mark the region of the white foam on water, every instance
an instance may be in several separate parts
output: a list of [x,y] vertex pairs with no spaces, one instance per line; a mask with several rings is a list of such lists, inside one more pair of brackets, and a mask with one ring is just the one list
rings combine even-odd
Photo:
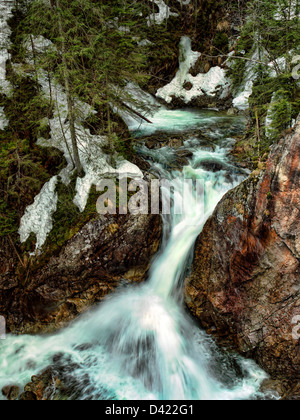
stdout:
[[[182,282],[195,240],[207,219],[225,193],[244,179],[244,175],[233,171],[230,177],[226,176],[226,170],[215,172],[198,167],[201,160],[218,160],[230,167],[230,163],[227,159],[226,139],[212,152],[192,146],[194,157],[182,172],[169,170],[161,163],[153,163],[153,170],[163,178],[175,179],[179,187],[187,177],[202,180],[205,190],[205,195],[193,188],[189,188],[183,198],[187,206],[183,214],[163,215],[164,238],[161,252],[153,262],[148,283],[122,288],[62,331],[50,336],[16,336],[8,335],[7,340],[0,343],[0,387],[9,384],[23,385],[30,380],[31,375],[38,372],[55,363],[52,358],[58,355],[62,358],[64,366],[77,381],[80,399],[113,399],[236,400],[263,398],[259,391],[261,383],[268,376],[252,362],[236,357],[236,362],[243,373],[240,377],[227,361],[233,356],[223,355],[209,336],[198,328],[185,313],[182,306]],[[153,160],[157,155],[157,162],[162,151],[150,151]],[[163,202],[168,194],[163,190]],[[218,123],[212,119],[210,127]]]

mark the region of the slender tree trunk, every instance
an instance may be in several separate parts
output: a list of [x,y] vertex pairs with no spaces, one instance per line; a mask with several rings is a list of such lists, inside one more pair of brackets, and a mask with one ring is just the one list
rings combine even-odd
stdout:
[[84,176],[84,171],[80,160],[76,133],[73,100],[71,93],[70,86],[68,69],[68,65],[66,57],[66,47],[65,34],[63,29],[63,25],[60,8],[60,1],[56,0],[56,4],[58,9],[58,16],[59,32],[62,42],[62,49],[63,71],[64,82],[67,99],[68,114],[70,126],[71,142],[72,140],[73,157],[77,172],[80,177]]
[[32,51],[33,54],[34,68],[36,79],[37,84],[39,84],[39,80],[38,75],[36,59],[36,54],[34,42],[33,37],[34,36],[30,35],[30,39]]
[[[109,162],[111,166],[114,166],[115,164],[114,160],[115,146],[112,135],[111,124],[110,108],[110,104],[108,102],[107,104],[107,116],[108,122],[107,120],[108,126],[108,133],[109,151],[110,151],[109,158]],[[106,87],[108,90],[108,76],[106,72]]]

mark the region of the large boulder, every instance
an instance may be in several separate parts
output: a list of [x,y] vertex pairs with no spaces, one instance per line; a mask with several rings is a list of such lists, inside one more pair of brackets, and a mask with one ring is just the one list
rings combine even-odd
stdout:
[[51,332],[60,328],[96,303],[100,301],[109,293],[122,283],[140,282],[145,279],[152,258],[159,248],[161,233],[161,218],[157,215],[113,215],[103,216],[91,221],[62,248],[58,255],[54,256],[45,264],[31,273],[26,283],[21,285],[16,281],[6,277],[0,278],[0,314],[5,316],[8,330],[14,333],[32,333]]
[[187,305],[208,331],[215,334],[222,344],[230,346],[244,355],[254,358],[273,378],[297,382],[300,376],[300,255],[300,122],[295,128],[285,135],[278,145],[274,145],[265,169],[255,171],[249,179],[226,195],[220,203],[206,225],[196,244],[192,273],[186,282],[185,292]]

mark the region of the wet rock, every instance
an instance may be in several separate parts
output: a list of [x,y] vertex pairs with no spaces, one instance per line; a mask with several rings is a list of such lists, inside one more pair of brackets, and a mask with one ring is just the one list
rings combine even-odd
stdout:
[[32,381],[25,386],[24,391],[20,396],[19,400],[35,400],[39,401],[44,400],[53,400],[55,396],[59,389],[61,383],[59,379],[55,375],[55,373],[52,368],[49,368],[41,374],[37,376],[32,376]]
[[231,108],[227,111],[227,115],[229,116],[233,116],[237,115],[239,111],[235,108]]
[[92,306],[100,301],[122,283],[140,282],[145,279],[152,258],[159,248],[161,233],[161,218],[157,215],[112,215],[101,216],[91,221],[62,248],[58,255],[52,256],[50,260],[32,273],[25,287],[20,285],[10,292],[9,300],[0,285],[1,314],[5,315],[9,330],[15,333],[31,333],[52,332],[62,327]]
[[20,394],[20,389],[18,386],[12,385],[7,386],[3,387],[2,391],[2,395],[8,399],[9,400],[16,400]]
[[36,395],[32,392],[26,391],[27,392],[23,392],[20,396],[19,401],[37,401]]
[[179,138],[173,138],[168,141],[167,146],[172,148],[177,149],[183,146],[183,140]]
[[268,379],[263,382],[260,389],[261,392],[268,397],[273,399],[290,400],[300,400],[300,384],[296,383],[291,386],[291,383],[283,378],[280,380],[276,380]]
[[300,318],[300,208],[300,127],[299,122],[294,131],[286,135],[272,150],[265,170],[261,168],[242,184],[224,197],[205,226],[196,244],[192,273],[186,282],[186,301],[189,308],[207,330],[213,331],[222,344],[238,350],[242,355],[254,358],[262,368],[270,374],[273,379],[292,381],[299,380],[300,350],[297,324]]
[[209,172],[217,172],[224,171],[228,170],[228,167],[223,162],[213,159],[209,159],[211,160],[203,160],[199,162],[199,163],[195,165],[196,169],[201,168]]
[[[220,98],[212,96],[207,95],[203,95],[193,99],[190,103],[189,105],[190,107],[210,109],[227,110],[232,107],[232,96],[230,96],[226,98],[220,97]],[[181,107],[183,106],[183,103],[180,103]]]
[[[38,401],[61,400],[87,400],[92,399],[105,400],[112,396],[110,391],[109,395],[107,391],[99,382],[96,389],[92,384],[88,374],[81,375],[78,373],[80,370],[80,365],[74,362],[70,355],[62,354],[56,354],[53,358],[53,363],[42,372],[37,375],[32,377],[30,382],[25,386],[24,391],[20,396],[18,400],[34,400]],[[84,346],[80,346],[83,348],[76,347],[77,351],[83,351],[87,348]]]
[[189,150],[178,150],[176,151],[177,161],[180,162],[182,164],[187,165],[189,164],[189,160],[193,158],[193,152],[192,152]]
[[188,91],[192,89],[193,88],[193,84],[189,82],[185,82],[187,83],[184,83],[183,88],[184,86],[184,89]]
[[151,150],[155,149],[159,149],[166,146],[172,148],[177,149],[183,146],[184,142],[184,137],[180,135],[176,136],[177,135],[170,136],[169,134],[163,133],[158,133],[154,135],[149,137],[145,140],[145,144],[147,148]]
[[145,160],[141,157],[139,155],[135,154],[133,158],[132,157],[131,162],[139,167],[144,173],[145,174],[148,172],[151,167],[151,165]]
[[150,139],[146,140],[145,144],[147,148],[151,150],[154,149],[159,148],[161,147],[161,143],[156,139]]
[[25,386],[24,391],[20,396],[19,400],[51,401],[52,400],[73,400],[80,397],[80,386],[84,388],[85,384],[81,384],[69,373],[74,371],[79,367],[70,361],[64,360],[65,365],[59,364],[49,367],[41,373],[32,377],[30,382]]
[[296,401],[300,401],[300,385],[299,381],[285,393],[283,397],[283,400]]
[[176,155],[181,157],[185,157],[189,158],[193,157],[193,152],[190,150],[183,149],[185,150],[180,150],[176,151]]
[[269,395],[269,396],[274,398],[278,398],[282,395],[284,395],[287,390],[283,382],[283,381],[278,380],[266,379],[262,384],[260,390],[264,395]]

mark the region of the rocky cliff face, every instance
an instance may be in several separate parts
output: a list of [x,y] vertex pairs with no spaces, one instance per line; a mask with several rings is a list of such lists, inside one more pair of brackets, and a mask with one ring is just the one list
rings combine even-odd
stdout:
[[284,137],[278,145],[274,146],[265,169],[256,171],[241,185],[225,196],[206,225],[196,244],[192,273],[186,284],[186,302],[192,312],[210,332],[216,334],[223,344],[229,345],[243,354],[254,358],[274,378],[282,378],[296,380],[300,377],[300,362],[299,329],[296,325],[300,323],[300,178],[300,122],[295,129]]
[[123,216],[102,216],[98,219],[90,221],[84,228],[67,243],[57,256],[53,256],[48,263],[31,275],[26,284],[22,286],[14,279],[0,271],[0,313],[6,317],[7,326],[10,331],[16,333],[32,333],[49,332],[60,328],[67,322],[73,319],[93,304],[100,301],[121,283],[141,282],[145,277],[152,257],[158,249],[161,235],[161,221],[160,216],[135,216],[131,215]]

